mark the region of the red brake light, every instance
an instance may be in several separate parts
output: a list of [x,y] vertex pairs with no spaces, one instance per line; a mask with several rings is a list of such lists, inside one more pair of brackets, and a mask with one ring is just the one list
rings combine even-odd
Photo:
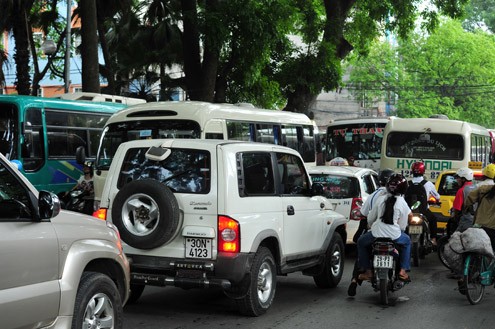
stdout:
[[363,204],[362,199],[363,198],[354,198],[352,199],[350,215],[350,220],[361,220],[363,217],[360,211],[362,204]]
[[240,228],[239,223],[235,220],[229,217],[220,215],[218,218],[218,252],[225,252],[236,253],[240,251]]
[[107,209],[105,208],[100,208],[94,212],[92,216],[102,220],[106,220],[107,214]]

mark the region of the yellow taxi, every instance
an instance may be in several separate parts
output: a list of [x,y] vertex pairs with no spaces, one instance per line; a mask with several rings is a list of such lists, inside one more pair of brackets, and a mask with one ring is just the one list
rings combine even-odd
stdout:
[[[448,220],[450,216],[450,211],[453,205],[454,198],[459,187],[454,176],[457,170],[446,170],[441,172],[436,181],[435,186],[440,196],[440,204],[430,204],[429,209],[433,212],[437,219],[437,227],[440,232],[445,229]],[[473,183],[474,185],[483,180],[482,169],[472,169],[474,174]]]

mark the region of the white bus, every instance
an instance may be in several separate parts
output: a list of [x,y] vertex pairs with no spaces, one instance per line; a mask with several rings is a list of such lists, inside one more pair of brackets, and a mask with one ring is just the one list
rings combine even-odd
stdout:
[[353,119],[341,119],[331,122],[327,128],[325,160],[327,165],[334,157],[341,157],[347,159],[352,156],[354,159],[354,166],[373,169],[377,171],[380,169],[381,148],[384,129],[389,119],[388,117],[361,117]]
[[417,161],[424,161],[426,168],[425,177],[434,183],[441,171],[449,169],[455,170],[462,167],[481,168],[489,163],[491,151],[491,143],[489,131],[484,127],[466,122],[454,120],[430,118],[412,118],[406,119],[394,118],[386,125],[382,147],[381,169],[390,168],[406,177],[412,177],[410,170],[413,163]]
[[307,165],[316,165],[316,157],[318,134],[318,129],[315,123],[304,114],[274,110],[258,109],[245,104],[237,105],[187,101],[185,102],[163,102],[140,104],[132,106],[125,110],[118,112],[107,121],[101,138],[95,165],[95,172],[94,179],[96,200],[100,197],[108,170],[114,155],[119,145],[124,142],[141,139],[176,138],[213,139],[236,140],[267,143],[287,146],[298,151]]

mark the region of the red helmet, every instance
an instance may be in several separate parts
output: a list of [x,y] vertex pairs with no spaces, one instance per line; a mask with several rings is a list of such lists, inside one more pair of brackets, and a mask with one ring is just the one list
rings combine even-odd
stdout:
[[420,176],[424,175],[425,171],[425,166],[423,162],[416,162],[412,164],[411,169],[413,176]]
[[405,194],[406,191],[408,186],[408,183],[404,176],[400,174],[395,174],[391,175],[386,185],[387,191],[395,195],[401,194]]

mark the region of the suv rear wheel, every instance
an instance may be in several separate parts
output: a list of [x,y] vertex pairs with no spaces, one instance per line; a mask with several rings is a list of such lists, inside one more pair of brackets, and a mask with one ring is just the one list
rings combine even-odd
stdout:
[[344,268],[344,243],[339,233],[335,233],[331,240],[326,252],[323,267],[323,271],[319,274],[314,276],[314,281],[318,288],[329,288],[336,287],[341,280]]
[[177,231],[179,224],[179,207],[176,199],[173,193],[169,188],[157,181],[149,179],[150,180],[139,180],[128,183],[118,192],[114,200],[112,211],[112,219],[114,224],[118,227],[123,241],[133,247],[141,249],[152,249],[158,247],[171,240]]
[[259,316],[265,313],[271,305],[274,299],[276,288],[277,278],[276,267],[273,255],[269,249],[265,247],[260,247],[254,257],[250,275],[250,284],[246,296],[236,300],[237,305],[241,314],[252,316]]

